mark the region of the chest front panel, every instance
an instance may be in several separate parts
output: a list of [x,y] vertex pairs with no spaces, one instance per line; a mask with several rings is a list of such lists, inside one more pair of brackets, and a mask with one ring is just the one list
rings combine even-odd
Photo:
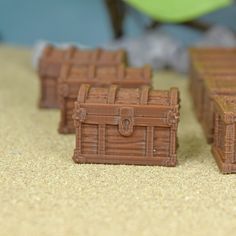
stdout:
[[81,143],[81,151],[82,155],[91,154],[97,155],[114,156],[123,156],[132,158],[133,157],[151,157],[155,158],[162,157],[168,157],[170,154],[170,145],[171,129],[168,127],[153,127],[135,126],[132,135],[128,136],[122,136],[119,131],[117,125],[94,125],[85,123],[81,125],[80,130],[81,134],[79,142]]
[[176,165],[176,136],[179,113],[179,105],[178,90],[174,88],[168,91],[152,90],[148,87],[127,89],[114,85],[107,88],[97,88],[84,85],[80,88],[73,116],[76,129],[76,147],[73,158],[76,162],[83,163],[102,163],[125,164],[134,164],[157,165],[172,166]]

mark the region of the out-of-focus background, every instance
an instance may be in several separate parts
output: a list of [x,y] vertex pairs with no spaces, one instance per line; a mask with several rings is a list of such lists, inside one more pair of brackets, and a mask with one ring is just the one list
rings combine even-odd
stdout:
[[[112,27],[106,5],[106,1],[100,0],[43,0],[39,1],[31,0],[0,0],[0,25],[1,39],[6,42],[11,43],[25,45],[32,45],[37,39],[45,39],[59,42],[70,41],[79,42],[86,45],[93,46],[97,46],[111,40],[113,35],[112,31]],[[200,19],[204,22],[219,24],[230,28],[236,30],[236,5],[231,5],[202,16]],[[143,32],[144,26],[150,19],[147,15],[130,8],[124,22],[124,33],[128,36],[138,36]],[[185,41],[193,41],[198,39],[198,33],[179,26],[175,27],[170,24],[163,26],[164,30],[174,35],[179,38],[180,37]]]
[[[94,47],[101,46],[111,48],[123,47],[127,49],[130,55],[131,64],[139,66],[144,63],[150,63],[154,68],[171,67],[180,71],[186,71],[186,48],[193,45],[211,45],[232,46],[236,45],[234,34],[236,30],[236,4],[230,0],[193,0],[189,1],[185,0],[177,1],[149,0],[145,1],[135,0],[128,0],[124,1],[118,0],[43,0],[39,1],[31,0],[0,0],[0,40],[5,43],[30,46],[34,45],[37,41],[42,40],[60,43],[71,42],[88,47]],[[176,62],[176,56],[180,61],[174,63],[169,59],[173,57]],[[146,45],[150,45],[150,49],[146,48]]]

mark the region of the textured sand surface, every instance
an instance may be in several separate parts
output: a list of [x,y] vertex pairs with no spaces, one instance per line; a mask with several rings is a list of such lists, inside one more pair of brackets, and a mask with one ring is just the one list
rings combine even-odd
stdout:
[[154,83],[155,87],[168,88],[173,85],[180,87],[182,100],[181,119],[179,130],[179,148],[178,155],[179,165],[175,168],[108,165],[77,165],[73,163],[71,158],[74,145],[74,135],[64,136],[57,134],[57,128],[59,117],[59,111],[37,109],[38,87],[37,77],[30,64],[30,51],[26,50],[0,46],[0,216],[0,235],[8,236],[42,235],[46,236],[109,235],[182,235],[236,235],[236,175],[221,175],[206,143],[201,129],[195,118],[191,109],[191,101],[187,89],[187,80],[178,75],[168,72],[156,74]]

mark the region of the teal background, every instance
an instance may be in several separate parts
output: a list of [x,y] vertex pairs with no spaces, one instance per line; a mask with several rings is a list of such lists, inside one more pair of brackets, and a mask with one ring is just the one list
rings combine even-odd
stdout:
[[[102,0],[0,0],[0,33],[3,41],[14,44],[31,45],[36,41],[42,39],[59,42],[70,41],[76,42],[90,46],[96,46],[108,42],[112,39],[112,33],[110,24],[106,9]],[[214,22],[234,28],[236,31],[236,6],[232,6],[202,17],[202,19],[209,22]],[[170,25],[165,25],[162,28],[184,41],[189,42],[197,40],[200,35],[197,33],[182,27]],[[139,35],[142,31],[142,25],[131,16],[126,19],[125,26],[125,31],[128,36],[132,36]],[[146,20],[146,16],[140,17]]]

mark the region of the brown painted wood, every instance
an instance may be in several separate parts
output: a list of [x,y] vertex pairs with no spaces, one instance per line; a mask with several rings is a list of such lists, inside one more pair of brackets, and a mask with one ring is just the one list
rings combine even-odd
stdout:
[[236,75],[236,52],[235,48],[194,48],[189,50],[190,58],[190,81],[189,85],[191,94],[193,99],[194,108],[198,119],[200,121],[202,120],[203,98],[204,89],[203,80],[210,76],[218,76],[223,78],[229,76]]
[[177,162],[176,155],[176,139],[179,116],[179,94],[178,89],[174,88],[167,91],[154,90],[146,86],[138,88],[122,88],[121,86],[95,87],[84,84],[80,86],[73,116],[76,132],[76,145],[73,158],[76,163],[95,163],[118,164],[158,165],[169,166],[175,166]]
[[236,117],[236,96],[221,96],[223,95],[214,97],[214,107],[215,117],[214,134],[214,138],[212,147],[212,151],[219,168],[223,173],[236,173],[236,137],[235,133],[236,131],[235,127]]
[[214,122],[214,114],[213,99],[214,97],[219,95],[226,96],[236,96],[236,76],[221,77],[219,76],[217,77],[208,77],[210,78],[204,80],[203,101],[202,124],[205,135],[208,142],[209,143],[213,142]]
[[206,71],[200,75],[197,76],[196,78],[197,78],[194,83],[195,91],[193,94],[193,98],[195,101],[195,105],[197,116],[201,122],[203,111],[203,106],[204,88],[205,90],[204,84],[204,80],[210,77],[215,77],[215,78],[220,80],[220,79],[224,80],[228,78],[229,77],[235,77],[236,75],[236,66],[235,64],[235,69],[231,69],[227,67],[225,68],[221,68],[219,69],[213,68],[210,70]]
[[[81,68],[93,67],[112,67],[127,63],[127,59],[126,54],[124,50],[118,50],[114,51],[102,49],[80,49],[73,46],[67,49],[62,49],[49,45],[44,50],[39,62],[38,74],[40,79],[41,87],[39,105],[42,108],[59,108],[58,99],[58,95],[57,91],[58,79],[61,72],[62,66],[66,61],[68,65],[76,65]],[[90,78],[94,77],[91,73]],[[92,70],[89,72],[93,72]]]
[[216,48],[214,49],[194,49],[190,50],[190,91],[193,98],[194,108],[197,116],[202,125],[208,142],[213,142],[212,147],[212,152],[220,170],[224,173],[236,173],[236,129],[235,131],[236,111],[236,48],[223,49],[221,48]]
[[[63,134],[75,133],[71,115],[73,110],[73,103],[76,101],[81,84],[86,83],[88,89],[90,84],[95,87],[90,88],[90,95],[87,99],[87,103],[114,103],[116,98],[116,103],[120,103],[120,97],[130,101],[130,103],[135,103],[140,89],[136,89],[132,96],[125,91],[132,87],[137,88],[144,85],[151,85],[152,71],[150,66],[138,67],[127,67],[123,65],[106,67],[96,67],[92,66],[80,68],[75,65],[71,65],[64,63],[61,74],[59,79],[58,88],[59,99],[61,114],[61,118],[58,131]],[[164,99],[168,105],[168,96],[163,94],[153,94],[159,92],[152,91],[149,98],[150,102],[155,104],[157,99]],[[148,90],[144,88],[141,99],[143,99],[144,104],[147,98]],[[80,100],[86,96],[87,91],[85,88],[83,91],[85,94],[80,93],[78,99]],[[104,88],[99,92],[102,92],[97,97],[96,88],[98,86]],[[120,94],[116,94],[117,86],[120,85],[125,89],[117,91]],[[107,94],[107,86],[109,86],[113,83],[113,86],[109,87],[109,91]],[[95,113],[97,109],[95,106]]]

